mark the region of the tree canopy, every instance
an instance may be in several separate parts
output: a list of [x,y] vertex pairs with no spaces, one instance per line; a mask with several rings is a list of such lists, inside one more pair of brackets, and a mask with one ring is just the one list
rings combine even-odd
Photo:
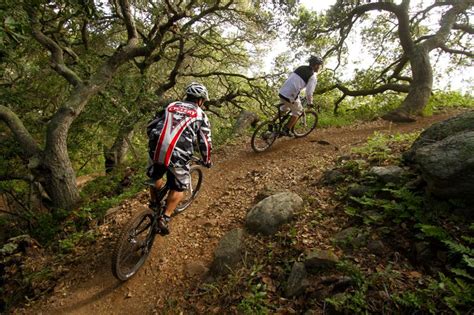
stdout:
[[2,102],[0,106],[0,118],[8,128],[1,135],[17,146],[11,155],[20,158],[9,161],[23,167],[7,167],[2,175],[4,179],[21,178],[41,184],[55,207],[69,209],[78,201],[79,196],[75,181],[76,158],[71,162],[70,153],[84,154],[83,148],[104,148],[105,158],[119,163],[127,149],[136,124],[157,109],[155,104],[165,99],[181,97],[181,89],[188,81],[197,80],[212,86],[210,107],[219,107],[226,102],[238,107],[242,104],[241,96],[258,100],[262,84],[257,79],[241,74],[255,56],[250,56],[245,46],[267,39],[276,25],[272,20],[271,8],[284,10],[288,8],[269,1],[200,1],[196,0],[173,2],[134,1],[122,0],[104,2],[84,1],[6,1],[2,13],[5,32],[1,37],[2,79]]
[[[399,108],[385,116],[389,119],[407,119],[409,114],[420,114],[427,103],[432,92],[433,80],[433,65],[443,56],[448,55],[451,65],[461,67],[472,64],[472,40],[473,30],[470,19],[474,2],[470,0],[450,1],[432,1],[415,4],[408,0],[404,0],[397,4],[392,1],[352,1],[338,0],[328,11],[320,15],[301,10],[298,18],[292,21],[293,30],[292,37],[298,42],[304,42],[308,50],[320,53],[327,59],[331,57],[336,60],[335,65],[331,70],[332,74],[331,80],[322,91],[336,89],[340,91],[340,96],[336,103],[336,110],[339,103],[349,96],[367,96],[391,91],[407,94]],[[352,81],[342,80],[344,70],[348,65],[348,55],[360,53],[349,49],[348,40],[352,33],[357,35],[359,43],[371,54],[364,59],[372,61],[368,68],[357,71]]]

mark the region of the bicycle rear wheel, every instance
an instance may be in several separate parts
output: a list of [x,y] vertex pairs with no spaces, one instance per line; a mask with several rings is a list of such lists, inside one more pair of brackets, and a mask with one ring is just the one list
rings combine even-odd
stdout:
[[251,141],[251,146],[254,151],[258,153],[267,150],[274,142],[278,136],[278,132],[275,129],[275,125],[273,121],[266,121],[261,124],[257,126],[252,136]]
[[311,110],[308,110],[301,114],[293,128],[293,132],[295,136],[297,138],[306,136],[314,130],[317,126],[318,121],[318,117],[317,113]]
[[200,190],[203,179],[203,173],[201,168],[197,165],[193,165],[190,169],[190,183],[188,187],[184,192],[183,200],[179,203],[174,212],[173,215],[176,215],[182,212],[187,209],[197,196]]
[[112,257],[112,272],[115,277],[121,281],[125,281],[131,278],[140,268],[144,263],[149,254],[156,235],[154,231],[155,214],[149,208],[136,214],[126,225],[121,232],[119,239],[115,246]]

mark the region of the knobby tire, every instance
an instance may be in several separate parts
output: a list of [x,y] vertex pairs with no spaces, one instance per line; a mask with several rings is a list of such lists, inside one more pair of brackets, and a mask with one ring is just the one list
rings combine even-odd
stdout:
[[316,129],[318,121],[318,116],[316,112],[312,110],[306,110],[304,115],[302,114],[297,121],[293,129],[293,132],[296,138],[299,138],[304,137],[308,135],[315,129]]
[[[154,214],[152,210],[147,209],[142,211],[141,211],[131,218],[122,230],[119,239],[115,246],[112,256],[112,271],[114,276],[121,281],[125,281],[131,278],[140,268],[144,263],[150,252],[156,235],[153,230]],[[130,266],[126,265],[130,262]]]
[[[269,130],[277,127],[273,121],[269,120],[264,122],[257,126],[252,136],[251,141],[251,146],[253,150],[257,153],[262,152],[266,150],[272,146],[277,137],[277,130]],[[269,128],[271,124],[274,128]]]

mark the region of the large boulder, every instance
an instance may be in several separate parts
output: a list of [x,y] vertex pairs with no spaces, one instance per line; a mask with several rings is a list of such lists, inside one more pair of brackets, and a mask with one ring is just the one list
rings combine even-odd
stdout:
[[422,133],[412,146],[403,156],[406,162],[417,164],[421,170],[423,179],[427,182],[428,190],[437,196],[445,198],[457,198],[469,200],[474,200],[474,168],[474,111],[470,111],[441,122],[434,124]]
[[421,169],[422,175],[428,186],[428,190],[439,197],[450,198],[456,198],[474,200],[474,131],[455,134],[430,145],[426,145],[416,150],[414,159]]
[[460,133],[471,131],[474,131],[474,111],[471,111],[434,124],[430,127],[421,133],[412,146],[408,151],[403,154],[404,159],[409,162],[414,162],[415,154],[417,150],[425,146],[430,145],[436,142],[444,139],[455,134]]
[[302,198],[296,194],[291,192],[283,192],[271,196],[264,199],[255,205],[248,213],[246,217],[246,227],[250,232],[258,234],[269,235],[276,233],[281,225],[290,221],[294,217],[294,212],[302,208],[303,204]]
[[233,130],[234,134],[241,135],[242,135],[249,126],[251,126],[255,127],[256,125],[259,121],[259,117],[253,112],[245,110],[242,110],[239,115],[234,126]]

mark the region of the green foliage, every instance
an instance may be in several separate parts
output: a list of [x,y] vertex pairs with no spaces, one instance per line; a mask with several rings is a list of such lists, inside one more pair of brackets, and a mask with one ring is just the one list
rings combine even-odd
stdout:
[[321,128],[335,126],[333,127],[346,126],[353,124],[355,120],[353,116],[349,115],[335,115],[331,112],[321,112],[323,113],[319,115],[318,120],[318,128],[319,126]]
[[250,268],[250,272],[244,280],[245,281],[244,288],[242,295],[243,297],[238,304],[237,309],[244,314],[268,314],[269,312],[268,304],[267,299],[267,288],[260,278],[263,266],[263,265],[259,263],[254,263]]
[[59,231],[59,223],[55,220],[53,215],[49,213],[45,213],[37,215],[36,225],[31,231],[31,236],[36,239],[43,244],[47,244],[51,242],[55,238]]
[[101,220],[105,214],[107,210],[130,198],[145,188],[143,184],[146,180],[146,176],[144,171],[136,171],[130,179],[131,185],[130,187],[122,187],[120,183],[123,178],[124,172],[122,168],[114,170],[114,172],[106,176],[100,176],[86,184],[81,193],[83,200],[83,206],[78,210],[74,212],[74,216],[80,226],[82,226],[94,219]]
[[269,310],[265,304],[266,293],[266,289],[265,285],[261,283],[257,283],[250,286],[250,292],[245,293],[243,298],[238,305],[238,310],[244,314],[269,314]]
[[437,91],[430,99],[424,111],[426,115],[446,109],[451,108],[474,108],[474,96],[468,93],[464,94],[458,91]]
[[330,95],[326,95],[323,97],[319,97],[314,101],[322,106],[322,111],[319,117],[318,125],[321,127],[338,126],[343,126],[352,125],[360,121],[371,121],[378,118],[383,114],[390,110],[395,108],[400,102],[400,98],[392,95],[375,96],[370,98],[360,99],[351,98],[341,103],[336,115],[331,105],[338,99]]
[[[391,281],[394,281],[399,278],[399,273],[390,269],[390,267],[385,270],[371,274],[370,276],[367,276],[359,267],[348,261],[340,261],[336,268],[352,279],[352,289],[343,293],[338,293],[331,297],[325,299],[326,302],[333,306],[336,312],[341,312],[355,314],[366,314],[374,312],[372,308],[374,304],[370,295],[370,290],[378,289],[386,291]],[[382,300],[380,303],[384,303]]]
[[211,117],[209,117],[212,129],[212,135],[213,147],[217,147],[216,148],[225,144],[232,140],[234,136],[234,130],[233,126],[235,122],[232,118],[226,119],[220,119],[212,115],[208,115]]
[[83,232],[83,231],[73,233],[67,236],[66,238],[59,240],[58,245],[59,243],[59,249],[61,253],[68,253],[72,252],[77,245],[81,243],[85,245],[89,244],[95,240],[95,235],[94,231],[91,230]]
[[[418,132],[403,134],[398,133],[394,135],[386,135],[379,132],[375,132],[372,136],[368,138],[367,143],[363,146],[352,149],[352,152],[359,154],[371,162],[384,162],[389,161],[395,162],[399,160],[399,156],[398,151],[408,148],[416,139],[419,136],[420,132]],[[396,146],[397,152],[393,151]]]
[[430,280],[426,288],[417,289],[413,291],[409,291],[399,294],[393,296],[394,301],[413,310],[427,311],[432,314],[436,314],[439,313],[440,309],[447,309],[456,314],[466,314],[470,309],[474,302],[474,285],[458,278],[454,278],[448,277],[442,273],[439,273],[439,280]]
[[388,140],[387,136],[378,132],[375,132],[374,135],[369,138],[365,146],[352,149],[353,153],[358,153],[362,155],[367,157],[369,161],[380,162],[387,160],[390,156],[391,150],[388,144]]
[[[345,213],[368,226],[364,229],[386,227],[390,238],[409,232],[413,239],[422,239],[432,247],[438,248],[442,252],[448,253],[446,270],[432,277],[424,277],[426,285],[419,284],[416,288],[406,288],[399,292],[390,292],[391,300],[394,305],[390,307],[408,313],[419,311],[434,314],[447,311],[458,314],[469,312],[474,300],[474,254],[472,233],[474,225],[465,222],[465,218],[458,218],[451,213],[453,208],[465,208],[463,201],[444,201],[432,200],[422,191],[415,190],[410,184],[410,176],[401,180],[399,184],[382,184],[367,174],[368,163],[358,163],[359,160],[345,161],[341,168],[357,175],[344,184],[351,188],[351,180],[369,187],[361,197],[349,196],[344,207]],[[417,134],[387,136],[380,134],[375,134],[366,145],[353,150],[358,159],[365,159],[372,163],[382,163],[397,161],[400,149],[413,142]],[[368,277],[346,265],[344,271],[352,277],[357,285],[353,290],[338,294],[327,300],[336,310],[358,313],[371,312],[370,306],[366,303],[371,290],[366,290],[366,287],[372,288],[377,285],[372,275]],[[402,232],[397,226],[404,225],[407,230]],[[345,193],[340,193],[340,197],[348,197]],[[344,187],[339,190],[344,192]],[[398,223],[394,226],[391,222]]]
[[429,299],[429,297],[424,292],[421,295],[420,292],[407,291],[396,294],[392,295],[393,301],[399,305],[407,309],[418,310],[425,310],[431,314],[437,314],[437,309],[433,299]]
[[425,224],[420,224],[418,226],[425,236],[434,238],[438,240],[443,240],[449,237],[449,234],[442,228],[438,226],[429,225]]

